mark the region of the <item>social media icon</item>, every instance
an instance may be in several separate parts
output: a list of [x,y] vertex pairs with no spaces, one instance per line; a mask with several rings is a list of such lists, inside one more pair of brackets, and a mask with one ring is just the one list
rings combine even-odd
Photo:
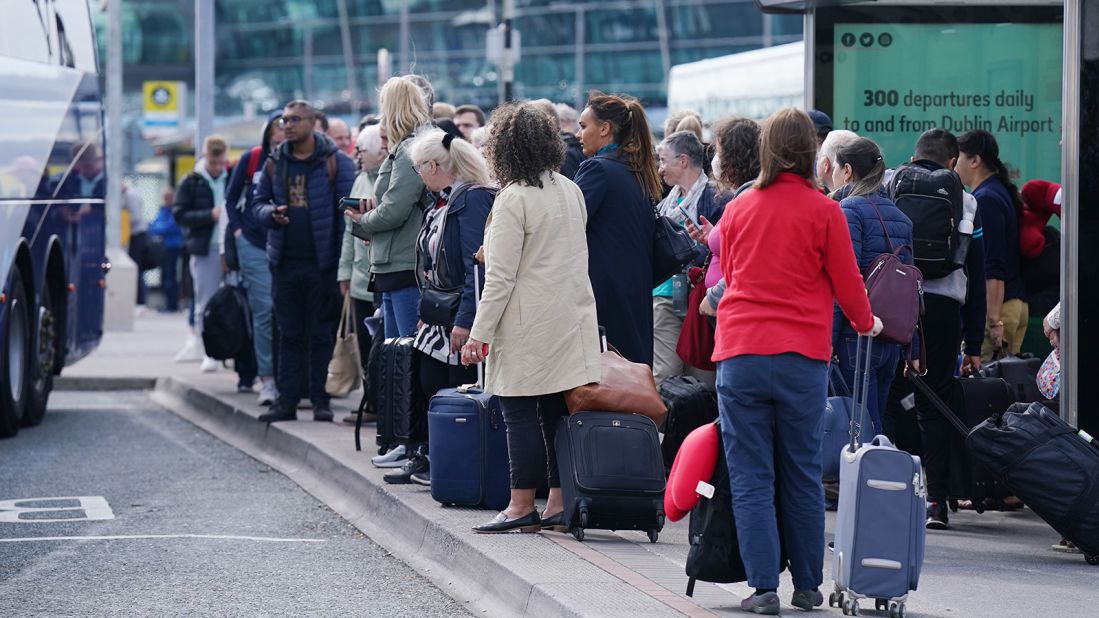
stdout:
[[863,33],[860,37],[860,44],[864,47],[868,48],[872,46],[874,42],[874,35],[871,33]]
[[855,45],[856,39],[855,35],[849,32],[845,33],[841,36],[841,44],[845,47],[851,48]]
[[881,47],[888,47],[892,45],[893,39],[892,35],[889,33],[882,33],[878,38],[878,42]]

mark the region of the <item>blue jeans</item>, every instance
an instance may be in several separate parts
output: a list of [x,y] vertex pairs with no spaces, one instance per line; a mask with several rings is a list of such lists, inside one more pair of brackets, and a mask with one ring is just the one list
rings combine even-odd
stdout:
[[768,356],[754,355],[739,356],[719,362],[717,372],[717,385],[723,442],[729,469],[733,505],[741,556],[746,568],[749,585],[756,588],[779,588],[780,547],[776,501],[781,502],[781,521],[792,578],[796,589],[815,589],[821,585],[824,547],[824,500],[820,451],[821,433],[820,421],[827,394],[827,364],[797,354],[788,353]]
[[420,291],[416,286],[382,293],[385,337],[387,338],[412,336],[416,334],[418,319],[418,306],[420,298]]
[[[867,411],[873,424],[872,433],[869,427],[863,429],[861,440],[868,443],[872,437],[883,432],[882,415],[892,382],[896,374],[900,357],[900,346],[896,344],[874,341],[872,345],[869,369],[869,386],[867,398]],[[857,349],[857,337],[842,337],[836,349],[839,360],[838,367],[853,396],[857,386],[854,382],[854,372]]]
[[165,299],[165,310],[171,312],[176,312],[179,308],[179,293],[178,268],[180,257],[180,249],[176,248],[166,248],[161,266],[161,283],[162,289]]
[[254,350],[257,372],[260,376],[269,377],[274,375],[273,352],[273,319],[272,276],[265,249],[257,247],[242,236],[236,243],[243,286],[247,292],[248,303],[252,314]]

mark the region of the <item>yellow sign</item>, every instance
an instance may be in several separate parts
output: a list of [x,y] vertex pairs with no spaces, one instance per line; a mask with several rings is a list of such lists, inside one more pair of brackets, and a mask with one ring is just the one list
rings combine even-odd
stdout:
[[180,110],[181,89],[181,83],[173,81],[147,81],[143,83],[144,99],[144,112],[161,112],[176,113]]

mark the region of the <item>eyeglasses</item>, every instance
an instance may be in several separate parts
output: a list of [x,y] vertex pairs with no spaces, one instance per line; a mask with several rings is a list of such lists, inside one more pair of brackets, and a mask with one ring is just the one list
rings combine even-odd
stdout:
[[433,160],[431,161],[427,161],[420,163],[413,164],[414,171],[418,174],[422,174],[424,166],[425,166],[429,163],[434,164],[438,164]]
[[284,127],[298,124],[300,122],[314,119],[309,116],[302,117],[304,116],[290,115],[292,116],[282,116],[279,120],[280,126]]

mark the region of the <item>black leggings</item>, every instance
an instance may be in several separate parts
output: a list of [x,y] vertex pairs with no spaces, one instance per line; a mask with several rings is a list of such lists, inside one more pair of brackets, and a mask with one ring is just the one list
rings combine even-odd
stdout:
[[554,446],[557,428],[561,418],[569,414],[562,392],[538,396],[510,397],[499,397],[502,414],[507,427],[507,439],[510,462],[511,487],[515,489],[538,489],[547,478],[549,487],[560,488],[556,454]]

